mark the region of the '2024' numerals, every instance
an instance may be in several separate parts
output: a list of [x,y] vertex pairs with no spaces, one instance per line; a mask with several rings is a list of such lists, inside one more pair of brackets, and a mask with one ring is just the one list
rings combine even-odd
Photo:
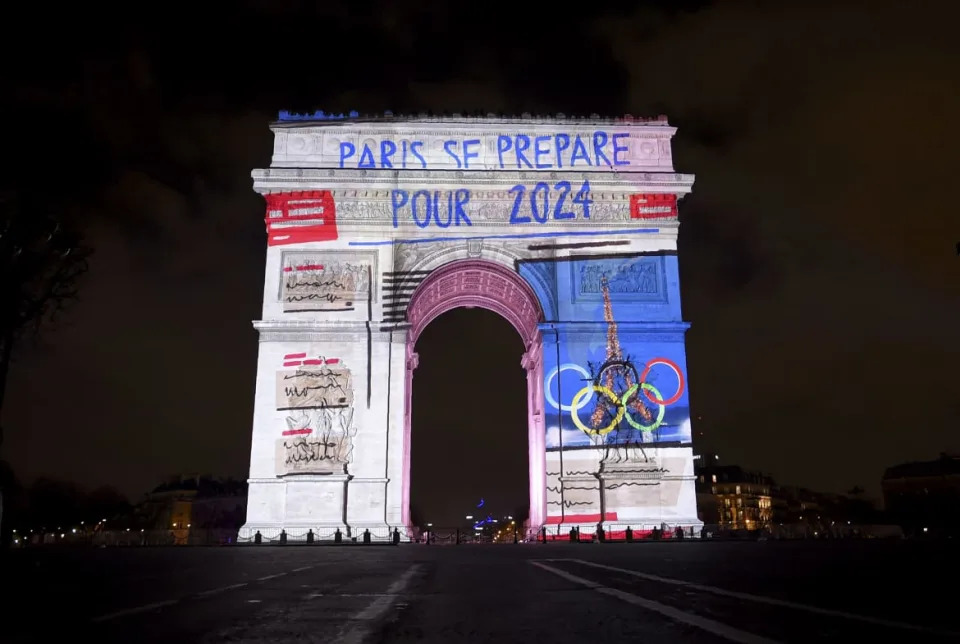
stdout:
[[[572,210],[565,210],[567,199],[573,189],[568,181],[560,181],[551,188],[546,182],[538,182],[530,192],[529,203],[529,214],[521,214],[528,188],[523,185],[516,185],[509,192],[515,195],[509,222],[511,224],[526,224],[534,222],[545,223],[550,217],[550,207],[553,202],[552,219],[557,220],[568,220],[577,218],[577,213]],[[572,203],[580,206],[582,218],[590,218],[590,206],[593,201],[590,195],[590,186],[588,181],[584,181],[580,189],[571,199]]]

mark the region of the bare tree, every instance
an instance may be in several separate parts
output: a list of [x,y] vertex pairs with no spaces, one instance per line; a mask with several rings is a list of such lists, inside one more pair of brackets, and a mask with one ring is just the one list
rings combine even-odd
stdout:
[[[2,411],[10,364],[17,346],[26,336],[36,333],[77,297],[77,280],[87,269],[90,250],[83,245],[80,235],[68,226],[52,204],[43,194],[27,194],[15,191],[0,192],[0,320],[0,446],[3,441]],[[2,519],[2,489],[0,489],[0,523]]]

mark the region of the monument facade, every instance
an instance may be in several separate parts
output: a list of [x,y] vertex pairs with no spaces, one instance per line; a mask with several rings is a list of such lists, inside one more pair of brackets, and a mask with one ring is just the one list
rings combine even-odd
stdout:
[[678,201],[692,189],[694,176],[674,171],[670,146],[674,130],[665,119],[402,117],[282,113],[275,124],[272,167],[253,171],[254,188],[266,201],[267,250],[262,317],[253,323],[260,338],[246,523],[239,537],[286,530],[292,539],[305,532],[406,530],[410,523],[411,393],[416,383],[417,337],[434,318],[455,307],[481,307],[500,313],[518,331],[526,348],[517,365],[527,371],[530,529],[610,526],[697,525],[689,401],[677,260]]

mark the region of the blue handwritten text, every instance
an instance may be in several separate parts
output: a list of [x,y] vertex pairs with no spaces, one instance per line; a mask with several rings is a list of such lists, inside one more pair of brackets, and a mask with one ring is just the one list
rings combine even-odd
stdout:
[[[496,165],[500,168],[535,169],[539,170],[583,167],[620,166],[631,165],[626,155],[628,147],[623,140],[629,138],[629,133],[612,133],[604,131],[596,131],[589,135],[560,133],[534,136],[526,134],[496,135]],[[428,169],[428,163],[424,155],[424,142],[417,140],[401,140],[383,139],[377,144],[364,144],[359,148],[352,142],[344,141],[339,144],[339,167],[367,169]],[[468,170],[483,167],[481,159],[482,141],[478,138],[445,140],[442,144],[443,162],[437,164]],[[494,158],[486,158],[486,165],[494,165]]]

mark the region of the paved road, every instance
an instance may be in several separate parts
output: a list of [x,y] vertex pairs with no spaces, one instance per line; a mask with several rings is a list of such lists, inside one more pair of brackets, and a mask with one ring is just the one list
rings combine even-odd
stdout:
[[960,627],[955,602],[958,567],[957,547],[949,543],[860,541],[828,542],[576,544],[469,546],[275,546],[207,548],[153,548],[13,551],[0,555],[2,641],[31,642],[59,640],[110,642],[400,642],[697,642],[802,642],[896,637],[902,641],[960,641]]

